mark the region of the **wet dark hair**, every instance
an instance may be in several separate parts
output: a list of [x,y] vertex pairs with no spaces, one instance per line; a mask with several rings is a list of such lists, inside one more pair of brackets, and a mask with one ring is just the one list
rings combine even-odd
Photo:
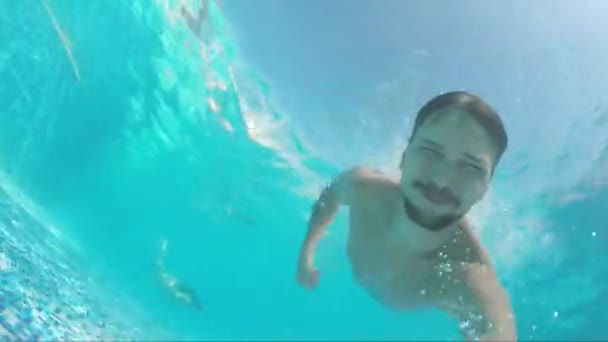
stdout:
[[494,167],[497,165],[508,144],[508,138],[502,121],[497,112],[478,96],[465,91],[453,91],[436,96],[429,101],[421,108],[417,114],[412,133],[410,137],[410,141],[413,139],[418,129],[431,117],[441,111],[450,108],[456,108],[472,116],[487,132],[497,148],[497,153],[494,162]]

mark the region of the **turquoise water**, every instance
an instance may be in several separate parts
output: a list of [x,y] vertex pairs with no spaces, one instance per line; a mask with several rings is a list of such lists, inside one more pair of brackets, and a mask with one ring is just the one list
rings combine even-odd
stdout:
[[[0,44],[0,178],[4,208],[2,213],[3,275],[2,294],[25,299],[5,306],[29,312],[44,297],[49,298],[38,311],[52,311],[58,306],[75,313],[68,316],[55,315],[55,324],[65,326],[64,339],[103,336],[111,338],[240,340],[281,339],[349,340],[354,339],[457,339],[457,325],[436,311],[400,314],[384,311],[353,284],[344,252],[345,217],[342,213],[318,253],[323,272],[322,286],[312,294],[300,289],[295,283],[295,264],[312,201],[323,184],[340,169],[311,151],[287,116],[273,105],[272,89],[241,56],[225,19],[218,7],[211,7],[216,37],[203,48],[177,15],[178,1],[50,1],[51,15],[40,0],[3,1]],[[505,185],[520,172],[540,162],[525,155],[512,158],[498,181],[499,187],[474,213],[502,277],[513,297],[521,339],[605,339],[601,325],[608,317],[601,307],[606,298],[606,263],[599,261],[605,241],[604,224],[608,219],[601,209],[606,201],[606,145],[599,145],[599,152],[576,171],[575,180],[558,187],[544,187],[524,198]],[[167,267],[200,295],[205,308],[201,314],[174,301],[160,285],[156,265],[162,239],[168,239]],[[606,126],[601,105],[592,117],[571,129],[572,134],[598,135]],[[54,16],[70,45],[63,45],[52,20]],[[566,154],[558,168],[567,168],[578,160]],[[73,65],[66,52],[66,46],[73,55]]]

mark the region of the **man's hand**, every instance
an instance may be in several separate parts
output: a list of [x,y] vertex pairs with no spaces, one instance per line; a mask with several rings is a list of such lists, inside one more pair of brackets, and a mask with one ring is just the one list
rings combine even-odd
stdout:
[[311,290],[318,286],[319,278],[319,272],[315,267],[310,264],[301,262],[298,266],[297,277],[298,282],[303,288]]

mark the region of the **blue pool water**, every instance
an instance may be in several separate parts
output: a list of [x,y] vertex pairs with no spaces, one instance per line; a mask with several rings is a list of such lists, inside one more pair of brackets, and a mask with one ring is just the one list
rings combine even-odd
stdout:
[[[341,168],[305,141],[291,118],[274,105],[271,86],[242,57],[228,23],[217,5],[210,8],[216,37],[203,47],[186,27],[177,12],[179,0],[49,1],[22,0],[0,2],[0,180],[0,336],[12,339],[152,339],[246,340],[281,339],[349,340],[458,339],[457,325],[438,311],[398,314],[382,309],[353,283],[344,251],[345,217],[342,213],[318,252],[323,271],[322,286],[311,294],[299,288],[295,281],[295,263],[312,201],[321,187]],[[605,221],[608,149],[602,133],[608,126],[602,103],[589,109],[589,116],[566,121],[568,135],[595,137],[593,152],[581,155],[553,146],[543,146],[545,154],[535,150],[514,152],[497,178],[495,191],[473,212],[481,235],[496,260],[498,271],[513,298],[519,333],[523,340],[574,339],[606,339],[601,323],[608,321],[608,314],[602,309],[607,297],[607,263],[600,260],[606,242]],[[166,266],[200,294],[205,309],[199,313],[174,301],[160,284],[156,264],[162,240],[168,240]],[[548,177],[543,188],[520,174]],[[525,196],[514,188],[529,188]]]

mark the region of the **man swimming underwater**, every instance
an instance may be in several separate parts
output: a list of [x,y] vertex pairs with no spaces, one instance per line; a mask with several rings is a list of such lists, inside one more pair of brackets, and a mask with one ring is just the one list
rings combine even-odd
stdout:
[[158,260],[159,273],[163,284],[176,299],[192,307],[199,311],[203,309],[201,301],[195,291],[179,283],[176,278],[167,272],[164,267],[164,259],[166,254],[167,244],[167,240],[163,240],[161,247],[161,254]]
[[300,284],[309,289],[318,286],[319,274],[313,263],[318,242],[337,212],[340,204],[350,206],[347,251],[355,280],[372,297],[385,306],[397,310],[413,310],[424,307],[444,310],[460,322],[461,331],[466,340],[513,341],[517,339],[515,322],[509,295],[500,283],[488,254],[474,233],[469,222],[465,216],[473,205],[482,199],[488,188],[496,167],[507,146],[508,138],[500,118],[496,112],[480,98],[470,93],[457,91],[439,95],[424,105],[418,113],[409,142],[402,155],[400,165],[401,179],[393,179],[378,171],[356,167],[339,175],[322,192],[314,206],[299,258],[297,277]]
[[212,27],[209,21],[209,0],[201,0],[200,2],[199,9],[196,16],[193,16],[188,10],[183,2],[180,7],[181,13],[188,27],[199,40],[206,42],[213,36]]

